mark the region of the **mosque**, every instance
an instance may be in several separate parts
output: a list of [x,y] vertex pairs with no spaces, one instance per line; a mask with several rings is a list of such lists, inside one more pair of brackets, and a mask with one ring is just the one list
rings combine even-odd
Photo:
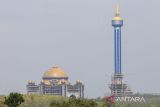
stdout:
[[69,78],[66,72],[62,69],[58,67],[52,67],[52,68],[43,73],[42,81],[38,84],[34,83],[36,82],[30,81],[28,82],[26,88],[27,86],[27,94],[40,94],[55,95],[69,97],[73,95],[77,97],[78,98],[83,98],[84,96],[84,84],[79,80],[78,79],[74,85],[71,85],[68,79],[69,79]]

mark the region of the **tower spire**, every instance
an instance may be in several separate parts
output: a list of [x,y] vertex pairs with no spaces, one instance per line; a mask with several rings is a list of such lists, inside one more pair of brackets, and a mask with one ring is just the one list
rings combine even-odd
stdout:
[[116,4],[115,13],[115,17],[111,20],[123,20],[120,16],[118,3],[118,0],[117,0]]
[[117,0],[116,7],[116,16],[119,16],[119,9],[118,2]]

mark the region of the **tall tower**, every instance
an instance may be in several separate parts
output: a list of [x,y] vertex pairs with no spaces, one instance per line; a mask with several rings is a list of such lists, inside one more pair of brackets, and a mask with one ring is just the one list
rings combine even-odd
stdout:
[[123,83],[123,76],[121,70],[121,28],[123,25],[123,20],[120,16],[119,11],[118,2],[116,5],[116,11],[115,16],[112,20],[112,25],[114,28],[114,73],[112,77],[111,83],[109,87],[111,90],[111,94],[116,96],[117,97],[122,97],[131,95],[132,93],[130,89],[127,84]]
[[114,28],[114,50],[115,48],[114,52],[115,50],[115,56],[114,54],[115,58],[115,74],[121,74],[121,28],[123,25],[123,20],[120,16],[119,12],[118,3],[116,6],[116,12],[115,16],[112,20],[112,25]]

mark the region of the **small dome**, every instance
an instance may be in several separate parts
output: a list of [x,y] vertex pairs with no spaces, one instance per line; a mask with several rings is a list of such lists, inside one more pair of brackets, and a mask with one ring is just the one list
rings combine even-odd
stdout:
[[51,85],[50,81],[46,80],[43,80],[42,83],[44,83],[46,85]]
[[117,20],[115,21],[123,20],[120,16],[116,16],[111,20]]
[[82,81],[81,80],[77,80],[76,83],[79,84],[80,83],[81,85]]
[[43,78],[68,78],[68,76],[65,71],[58,67],[54,67],[50,69],[44,73]]
[[28,83],[36,83],[32,80],[29,80]]
[[70,83],[66,80],[63,79],[59,81],[58,84],[68,84]]

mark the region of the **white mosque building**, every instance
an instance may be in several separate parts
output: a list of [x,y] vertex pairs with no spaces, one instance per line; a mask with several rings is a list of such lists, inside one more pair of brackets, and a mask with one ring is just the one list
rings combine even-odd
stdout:
[[67,73],[65,71],[58,67],[52,67],[52,68],[45,72],[44,73],[42,79],[42,81],[38,84],[34,83],[36,82],[30,81],[27,83],[27,94],[40,94],[55,95],[69,97],[73,95],[78,98],[84,97],[84,84],[79,80],[78,79],[74,85],[71,85],[68,79],[69,79]]

